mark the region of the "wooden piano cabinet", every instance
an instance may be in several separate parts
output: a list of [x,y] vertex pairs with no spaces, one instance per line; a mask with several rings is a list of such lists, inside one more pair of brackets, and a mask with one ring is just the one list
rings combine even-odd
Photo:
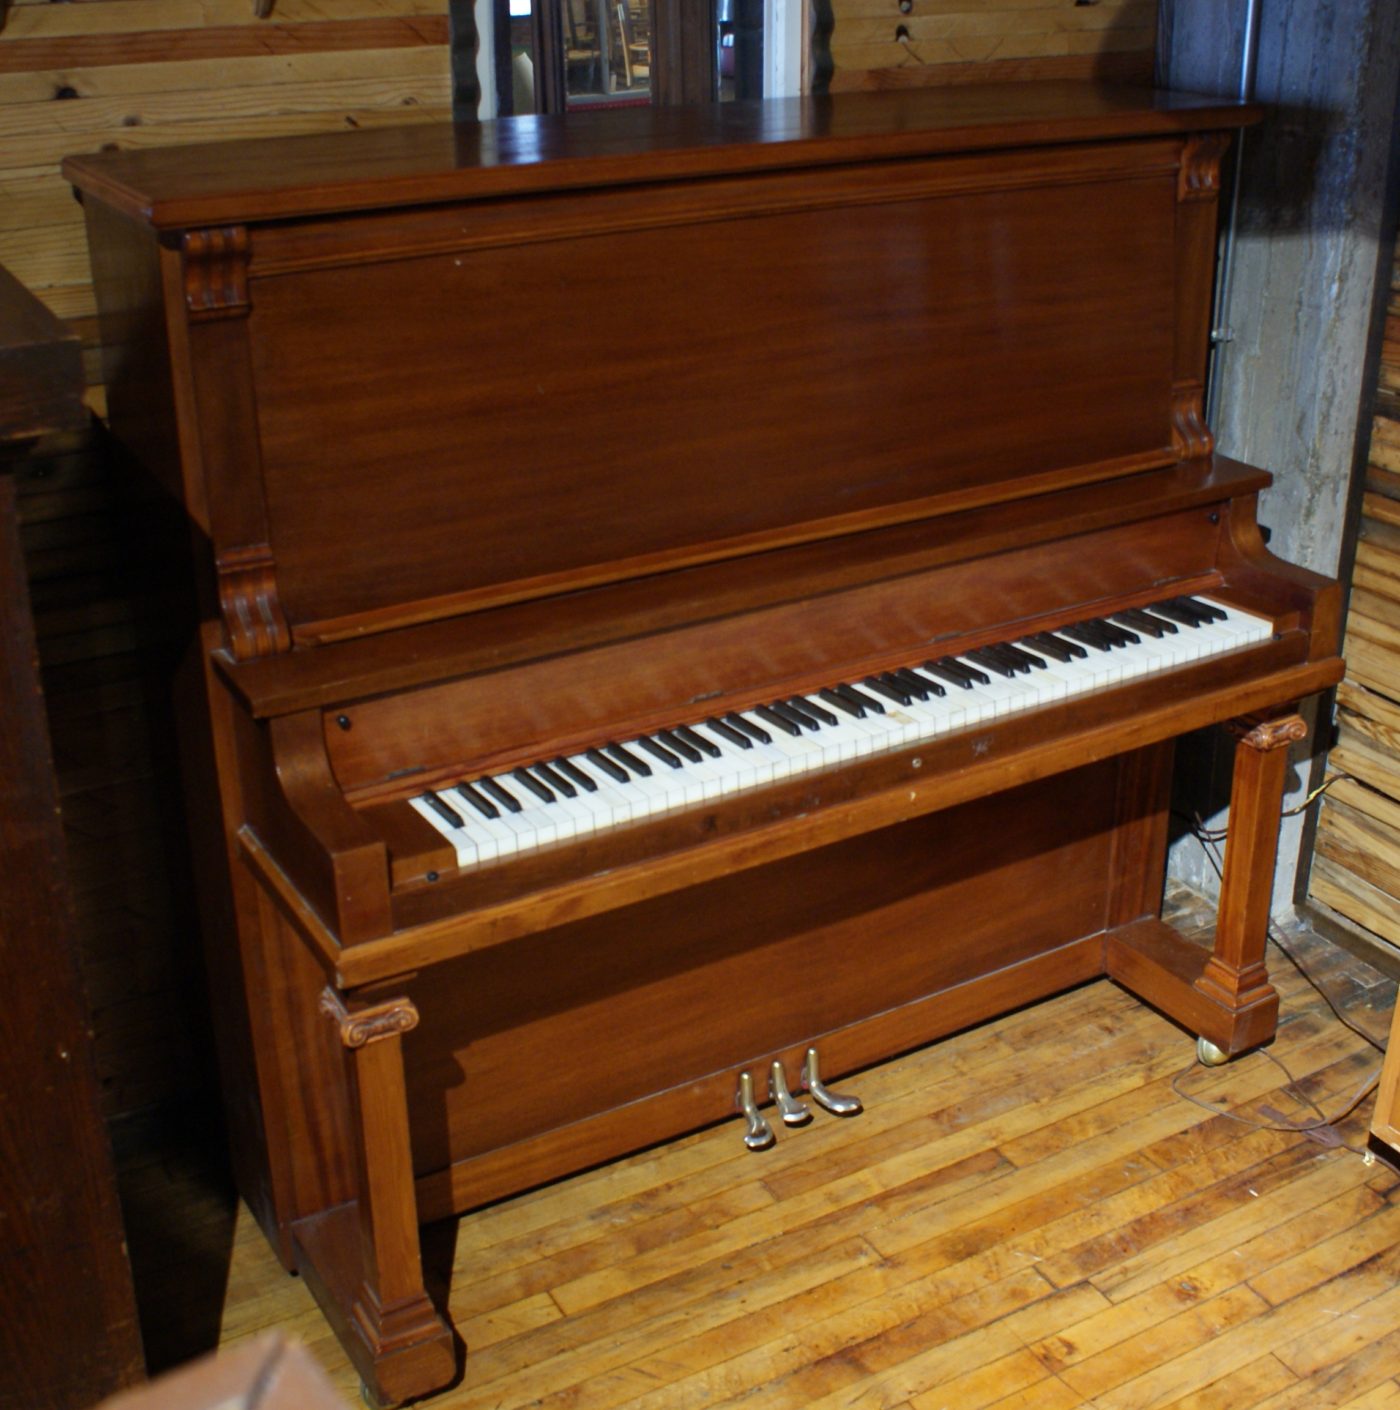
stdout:
[[[1251,109],[1206,98],[1049,83],[410,128],[69,159],[86,207],[115,430],[189,510],[211,586],[201,662],[210,723],[208,944],[239,1186],[286,1265],[303,1273],[376,1400],[410,1400],[448,1384],[463,1352],[422,1267],[419,1226],[736,1114],[740,1077],[782,1063],[794,1089],[810,1046],[833,1079],[1088,979],[1110,974],[1225,1056],[1269,1040],[1278,1010],[1262,954],[1284,761],[1296,702],[1337,680],[1337,585],[1269,555],[1253,518],[1268,473],[1216,456],[1200,410],[1220,157]],[[1261,619],[1253,644],[480,865],[470,864],[411,805],[425,791],[1193,593]],[[1224,897],[1213,950],[1190,945],[1159,920],[1175,739],[1242,719]]]

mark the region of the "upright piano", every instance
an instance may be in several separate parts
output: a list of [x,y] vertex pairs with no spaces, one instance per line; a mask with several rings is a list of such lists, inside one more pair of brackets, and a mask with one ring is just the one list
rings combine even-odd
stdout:
[[[453,1329],[423,1286],[419,1226],[725,1118],[755,1148],[807,1101],[849,1108],[852,1071],[1103,974],[1175,1018],[1217,1059],[1268,1041],[1278,1012],[1263,952],[1287,745],[1304,734],[1296,703],[1339,680],[1337,584],[1272,557],[1255,519],[1267,473],[1216,455],[1201,409],[1221,157],[1252,109],[1207,98],[1048,83],[376,130],[75,157],[64,167],[85,203],[116,435],[187,507],[208,592],[201,648],[211,770],[195,806],[219,826],[207,934],[238,1180],[282,1260],[305,1275],[376,1399],[400,1402],[445,1385],[458,1363]],[[1237,735],[1230,836],[1214,947],[1191,945],[1160,919],[1175,739],[1214,724]]]

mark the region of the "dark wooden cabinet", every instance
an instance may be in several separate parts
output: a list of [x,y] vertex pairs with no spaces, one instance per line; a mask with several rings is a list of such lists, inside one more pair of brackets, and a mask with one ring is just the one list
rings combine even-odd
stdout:
[[83,425],[82,372],[77,341],[7,274],[0,269],[0,720],[0,992],[0,1336],[0,1406],[23,1410],[77,1410],[142,1378],[144,1367],[109,1140],[101,1117],[67,883],[66,860],[17,521],[15,477],[27,452],[47,434]]

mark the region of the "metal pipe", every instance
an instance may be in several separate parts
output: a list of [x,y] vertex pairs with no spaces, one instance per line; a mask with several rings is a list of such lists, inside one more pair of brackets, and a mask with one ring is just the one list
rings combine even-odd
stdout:
[[[1215,421],[1228,346],[1234,335],[1228,323],[1233,274],[1245,139],[1245,131],[1241,129],[1238,135],[1231,180],[1231,191],[1222,233],[1215,288],[1215,324],[1210,333],[1212,348],[1205,399],[1205,415],[1208,426]],[[1237,92],[1240,101],[1250,101],[1253,97],[1256,83],[1259,40],[1259,16],[1262,0],[1247,0]]]

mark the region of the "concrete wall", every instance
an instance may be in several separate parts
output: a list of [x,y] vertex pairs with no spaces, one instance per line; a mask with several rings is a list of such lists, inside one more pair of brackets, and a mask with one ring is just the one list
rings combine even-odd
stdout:
[[[1339,571],[1362,405],[1363,376],[1377,285],[1400,79],[1400,6],[1393,0],[1263,0],[1259,7],[1255,97],[1269,109],[1264,123],[1246,134],[1240,153],[1241,186],[1230,298],[1215,320],[1234,335],[1220,350],[1219,378],[1210,417],[1221,452],[1272,469],[1277,483],[1262,499],[1261,520],[1273,529],[1272,547],[1282,556],[1330,574]],[[1247,0],[1162,0],[1158,81],[1173,88],[1233,94],[1237,91]],[[1195,740],[1184,748],[1182,806],[1221,826],[1219,808],[1228,780],[1228,761],[1212,746]],[[1304,828],[1301,816],[1284,822],[1275,890],[1276,910],[1291,908]],[[1195,841],[1186,836],[1172,848],[1171,873],[1210,892],[1216,884],[1213,869]],[[1317,744],[1299,749],[1286,808],[1300,802],[1316,771]],[[1313,735],[1325,745],[1326,720]]]

